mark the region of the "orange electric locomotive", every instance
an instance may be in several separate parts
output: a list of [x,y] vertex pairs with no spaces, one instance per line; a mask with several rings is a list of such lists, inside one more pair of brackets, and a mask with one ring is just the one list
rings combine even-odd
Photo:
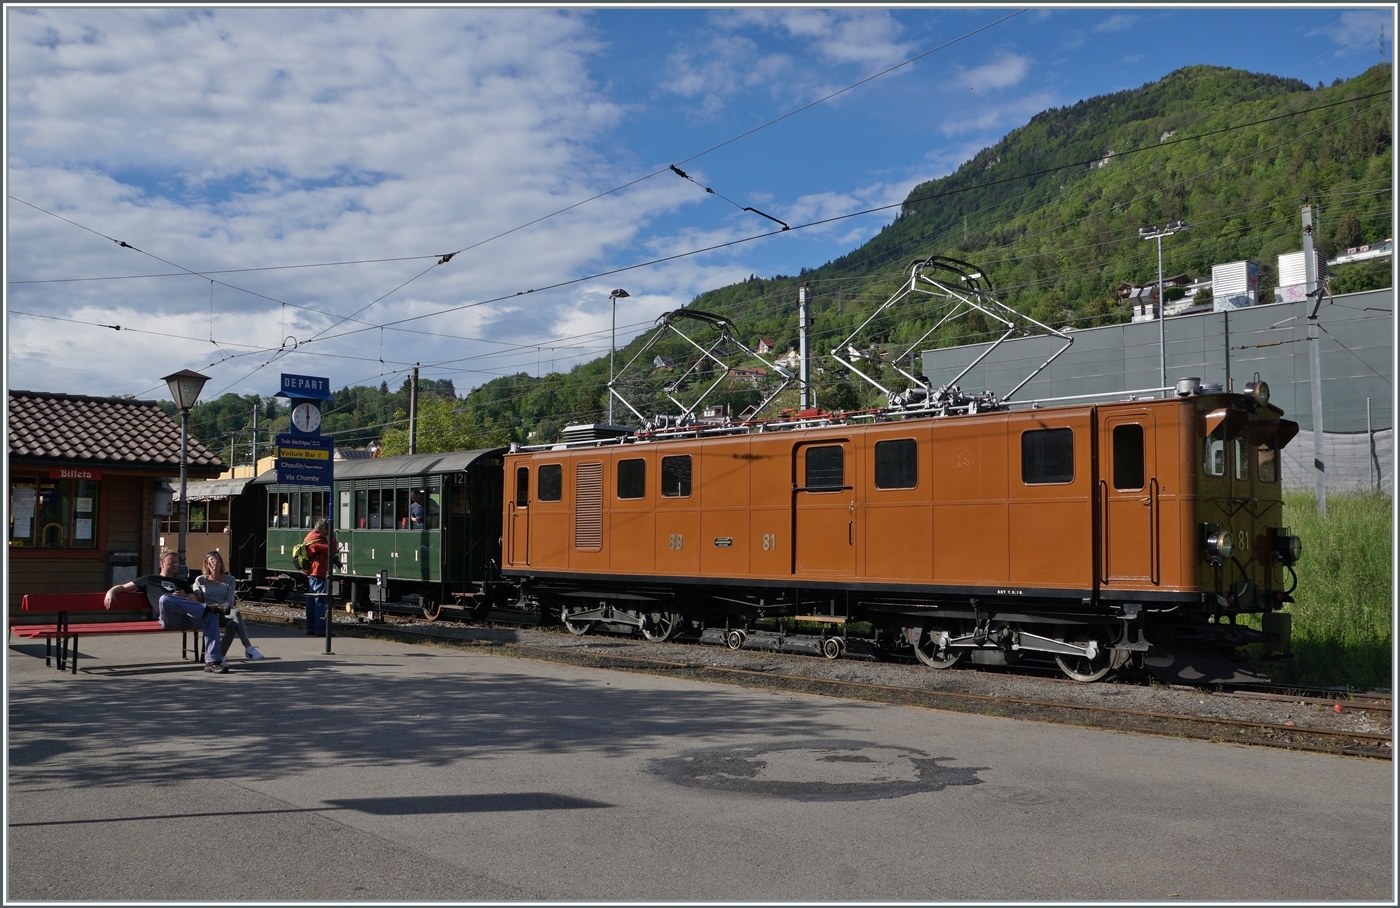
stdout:
[[[855,643],[843,631],[853,621],[872,625],[882,646],[911,652],[931,667],[949,667],[970,656],[978,664],[1008,664],[1031,654],[1054,658],[1067,676],[1088,682],[1124,666],[1261,643],[1284,650],[1299,542],[1282,524],[1281,450],[1298,431],[1268,399],[1267,384],[1256,379],[1239,394],[1186,378],[1165,396],[1071,405],[1017,407],[989,394],[968,396],[951,385],[932,390],[911,374],[911,390],[889,395],[897,407],[847,416],[808,410],[773,421],[704,421],[690,411],[631,433],[585,426],[557,446],[513,449],[506,457],[501,573],[578,634],[596,624],[631,625],[653,639],[699,624],[737,648],[762,618],[793,617],[829,628],[815,640],[833,659]],[[1263,614],[1262,631],[1236,622],[1242,614]]]

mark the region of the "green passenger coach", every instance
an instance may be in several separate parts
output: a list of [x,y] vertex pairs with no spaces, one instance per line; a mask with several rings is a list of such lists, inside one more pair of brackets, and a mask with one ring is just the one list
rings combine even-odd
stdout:
[[337,602],[368,608],[412,601],[430,618],[448,611],[485,614],[493,604],[501,605],[510,587],[495,582],[499,576],[503,449],[387,457],[336,463],[333,489],[277,484],[275,473],[266,473],[256,481],[266,486],[267,572],[297,574],[290,552],[323,516],[331,520],[336,535],[341,565],[335,572]]

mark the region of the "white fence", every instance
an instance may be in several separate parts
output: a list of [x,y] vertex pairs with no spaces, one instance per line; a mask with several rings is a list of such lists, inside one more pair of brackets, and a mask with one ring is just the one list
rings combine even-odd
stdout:
[[[1393,429],[1387,428],[1368,433],[1323,433],[1323,456],[1327,489],[1341,491],[1380,490],[1393,495]],[[1283,450],[1283,484],[1286,489],[1316,490],[1316,472],[1314,466],[1314,440],[1312,431],[1302,430]]]

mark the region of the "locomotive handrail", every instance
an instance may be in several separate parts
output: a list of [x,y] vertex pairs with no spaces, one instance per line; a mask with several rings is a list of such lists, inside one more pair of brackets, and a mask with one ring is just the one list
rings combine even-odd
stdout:
[[1098,573],[1100,583],[1109,583],[1109,559],[1108,554],[1109,540],[1109,509],[1107,481],[1101,478],[1098,482],[1100,522],[1101,528],[1098,549]]
[[1149,577],[1152,584],[1160,586],[1160,560],[1158,550],[1159,545],[1157,519],[1158,480],[1154,476],[1149,482],[1148,506],[1149,510]]

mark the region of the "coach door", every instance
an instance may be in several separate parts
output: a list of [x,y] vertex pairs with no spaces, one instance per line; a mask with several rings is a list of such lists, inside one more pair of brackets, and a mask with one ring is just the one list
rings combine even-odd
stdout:
[[530,467],[521,465],[516,467],[513,497],[508,500],[507,535],[509,550],[506,556],[508,563],[512,565],[529,565]]
[[853,448],[848,441],[842,439],[799,445],[794,452],[794,488],[793,573],[800,577],[809,576],[826,578],[852,576],[855,564],[856,514],[853,480],[856,465],[852,462]]
[[1160,582],[1160,490],[1157,475],[1156,439],[1153,412],[1145,410],[1126,412],[1116,411],[1102,420],[1099,440],[1100,468],[1098,481],[1102,547],[1101,580],[1106,583],[1129,582],[1134,586]]

